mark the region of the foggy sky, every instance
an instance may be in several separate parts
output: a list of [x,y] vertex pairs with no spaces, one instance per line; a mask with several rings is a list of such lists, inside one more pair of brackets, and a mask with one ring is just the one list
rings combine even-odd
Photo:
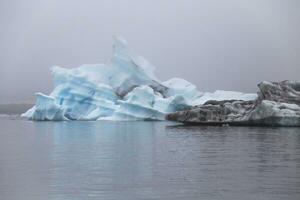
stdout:
[[289,79],[300,80],[300,0],[294,0],[182,0],[35,0],[0,0],[0,102],[34,102],[34,92],[40,91],[47,94],[53,89],[51,73],[49,69],[53,64],[69,68],[77,67],[82,64],[105,63],[109,61],[112,51],[112,35],[120,35],[127,39],[131,48],[151,62],[156,68],[156,74],[162,81],[172,77],[181,77],[197,85],[199,91],[212,91],[217,89],[256,92],[256,84],[263,80],[275,81]]

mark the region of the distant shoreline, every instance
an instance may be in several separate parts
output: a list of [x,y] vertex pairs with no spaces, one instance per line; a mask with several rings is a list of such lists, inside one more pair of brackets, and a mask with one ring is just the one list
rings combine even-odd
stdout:
[[5,114],[9,115],[16,114],[21,114],[25,112],[35,104],[21,103],[13,103],[11,104],[0,104],[0,114]]

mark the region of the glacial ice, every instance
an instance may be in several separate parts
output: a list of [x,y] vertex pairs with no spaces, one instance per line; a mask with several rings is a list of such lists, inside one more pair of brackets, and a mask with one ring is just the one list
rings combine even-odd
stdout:
[[300,127],[300,81],[292,81],[286,80],[279,82],[270,82],[264,81],[258,84],[259,89],[257,98],[253,101],[242,101],[238,100],[224,101],[210,101],[187,110],[173,113],[167,115],[166,119],[173,121],[190,124],[207,125],[223,125],[256,126],[269,126],[276,127],[274,126],[293,127]]
[[158,80],[154,74],[154,68],[148,61],[134,53],[128,46],[126,41],[120,37],[116,37],[114,41],[113,54],[110,64],[83,65],[77,68],[71,69],[67,69],[55,66],[51,68],[52,73],[54,77],[54,89],[50,95],[46,95],[41,93],[36,93],[36,105],[21,115],[31,120],[164,120],[166,114],[177,111],[183,110],[195,105],[202,104],[209,100],[224,100],[228,99],[251,100],[256,98],[257,94],[244,94],[239,92],[223,91],[217,91],[213,93],[203,93],[198,91],[196,86],[183,79],[177,78],[173,78],[164,82]]

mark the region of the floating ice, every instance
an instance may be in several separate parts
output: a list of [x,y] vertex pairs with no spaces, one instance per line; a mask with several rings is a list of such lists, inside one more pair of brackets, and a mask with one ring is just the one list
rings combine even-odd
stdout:
[[143,58],[137,55],[128,48],[127,43],[123,38],[115,37],[114,52],[110,64],[83,65],[74,69],[67,69],[54,66],[51,70],[53,74],[55,87],[53,91],[50,95],[46,95],[39,93],[36,94],[36,105],[21,116],[34,120],[163,120],[166,114],[177,111],[182,110],[194,105],[201,104],[208,100],[220,100],[231,99],[250,100],[255,99],[256,94],[246,94],[235,92],[217,91],[214,93],[202,93],[197,90],[196,86],[180,78],[175,78],[162,82],[155,77],[154,72],[154,67],[147,61]]

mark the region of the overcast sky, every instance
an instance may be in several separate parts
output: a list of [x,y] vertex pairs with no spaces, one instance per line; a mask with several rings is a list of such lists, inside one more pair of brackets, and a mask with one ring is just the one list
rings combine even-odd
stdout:
[[263,80],[275,81],[287,79],[300,80],[300,0],[294,0],[179,0],[25,0],[0,0],[0,102],[34,102],[34,92],[40,91],[48,94],[53,89],[51,73],[49,69],[53,64],[69,68],[77,67],[82,64],[105,63],[109,61],[112,51],[112,35],[120,35],[126,38],[132,48],[156,66],[156,74],[162,81],[172,77],[181,77],[197,85],[199,91],[212,91],[218,89],[256,92],[256,84]]

